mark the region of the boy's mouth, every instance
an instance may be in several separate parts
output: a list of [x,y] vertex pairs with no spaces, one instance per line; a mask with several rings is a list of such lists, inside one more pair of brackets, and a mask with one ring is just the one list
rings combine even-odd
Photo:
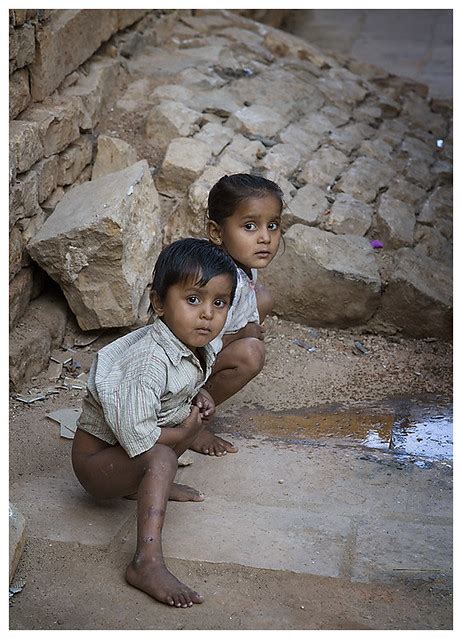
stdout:
[[262,257],[267,257],[271,255],[271,252],[266,250],[262,250],[255,253],[257,256]]
[[197,332],[202,335],[209,335],[211,331],[211,329],[207,327],[200,327],[196,329]]

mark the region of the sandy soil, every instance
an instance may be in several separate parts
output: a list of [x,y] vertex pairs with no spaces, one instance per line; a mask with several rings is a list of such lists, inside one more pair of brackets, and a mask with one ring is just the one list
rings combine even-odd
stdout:
[[[178,576],[205,588],[211,593],[206,606],[194,606],[187,614],[156,605],[154,619],[152,604],[142,593],[126,587],[123,582],[123,568],[130,558],[123,546],[100,549],[34,539],[31,534],[16,574],[28,583],[23,592],[15,596],[10,612],[10,628],[15,629],[63,628],[178,629],[333,629],[450,628],[452,619],[450,583],[413,580],[390,583],[353,584],[346,580],[257,569],[242,566],[172,560],[171,565]],[[452,393],[452,345],[436,340],[415,340],[356,334],[350,331],[312,329],[272,317],[267,320],[267,361],[263,372],[234,398],[220,408],[218,424],[247,408],[262,406],[271,411],[306,408],[335,403],[353,405],[404,395],[450,398]],[[70,441],[57,437],[57,425],[45,417],[46,413],[64,407],[79,407],[82,391],[61,389],[59,393],[28,406],[12,399],[10,431],[10,479],[13,483],[22,474],[49,475],[52,466],[69,465]],[[75,358],[87,371],[96,350],[119,335],[117,331],[109,331],[90,346],[78,349]],[[44,373],[27,386],[44,389],[50,383]],[[368,354],[357,354],[353,343],[359,339],[367,349]],[[299,339],[316,348],[310,353],[292,340]],[[76,331],[70,324],[66,340],[72,341]],[[106,583],[105,593],[98,590],[101,583]],[[301,593],[311,593],[308,600]]]

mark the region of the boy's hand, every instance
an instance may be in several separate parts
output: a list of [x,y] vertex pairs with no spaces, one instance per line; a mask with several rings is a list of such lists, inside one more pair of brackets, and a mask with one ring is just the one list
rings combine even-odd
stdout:
[[201,389],[201,390],[196,396],[193,400],[193,406],[198,406],[202,419],[208,420],[214,415],[215,411],[215,404],[213,399],[209,393],[205,389]]
[[191,411],[189,415],[181,424],[181,428],[187,431],[186,436],[188,437],[197,435],[204,427],[202,416],[198,407],[193,405],[191,408]]

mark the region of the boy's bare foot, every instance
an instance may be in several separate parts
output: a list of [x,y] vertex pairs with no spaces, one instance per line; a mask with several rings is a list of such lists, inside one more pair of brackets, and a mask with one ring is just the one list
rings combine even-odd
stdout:
[[[169,496],[169,500],[176,501],[186,502],[187,501],[202,501],[206,498],[204,494],[189,486],[175,483],[173,483],[170,490]],[[137,500],[137,493],[133,493],[124,497],[126,499],[133,500]]]
[[156,559],[151,562],[145,562],[136,566],[135,560],[131,562],[127,568],[125,577],[129,584],[145,592],[160,602],[173,606],[185,608],[190,607],[195,603],[203,603],[203,597],[198,593],[179,581],[176,577],[169,572],[162,560]]
[[190,447],[191,450],[200,453],[213,456],[223,456],[229,452],[234,453],[238,452],[238,448],[231,443],[215,435],[206,429],[205,429],[195,438],[193,443]]

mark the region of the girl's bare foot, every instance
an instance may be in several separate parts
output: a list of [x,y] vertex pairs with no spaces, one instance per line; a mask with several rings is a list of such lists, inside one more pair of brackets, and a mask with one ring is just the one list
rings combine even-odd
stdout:
[[[206,498],[204,494],[189,486],[175,483],[173,483],[170,490],[169,496],[169,500],[176,501],[186,502],[187,501],[202,501]],[[137,500],[137,492],[129,495],[125,496],[126,499],[133,500]]]
[[206,429],[205,429],[196,437],[193,443],[190,447],[191,450],[200,453],[213,456],[222,456],[228,453],[236,453],[239,449],[231,443],[215,435]]
[[142,562],[135,559],[128,565],[126,572],[126,579],[129,584],[145,592],[160,602],[173,606],[185,608],[190,607],[195,603],[203,603],[203,596],[182,583],[168,571],[162,559],[157,558],[151,561],[146,561]]

